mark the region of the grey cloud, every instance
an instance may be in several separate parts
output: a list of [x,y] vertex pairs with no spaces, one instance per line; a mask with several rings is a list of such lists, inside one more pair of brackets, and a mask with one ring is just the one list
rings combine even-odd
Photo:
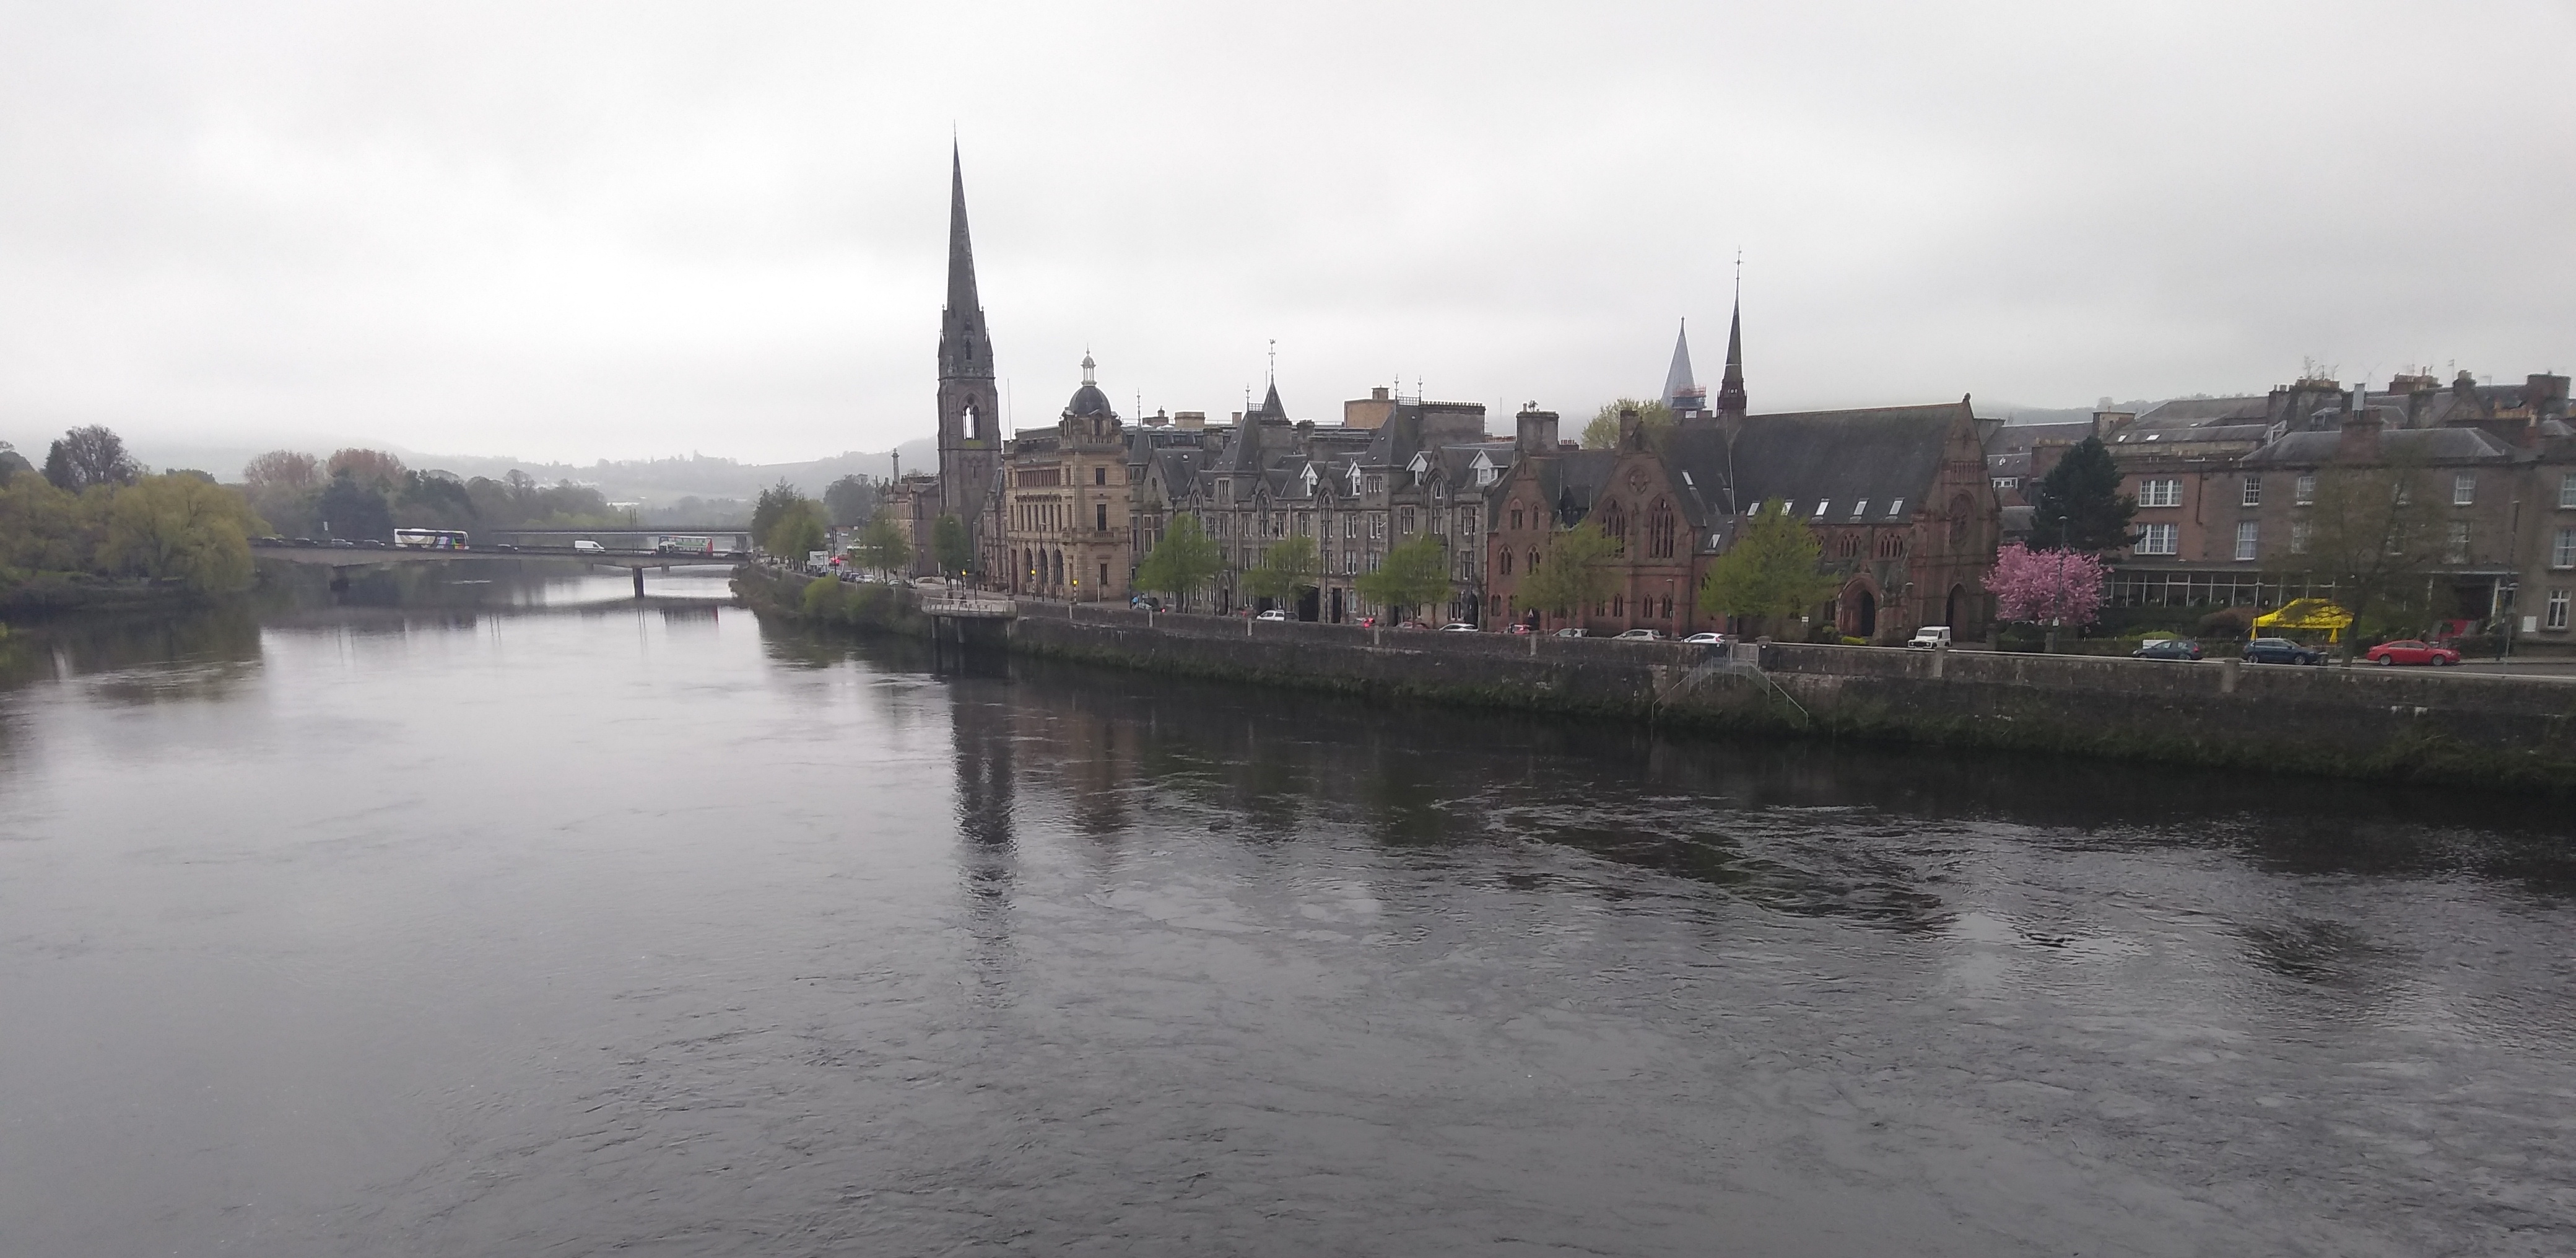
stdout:
[[950,126],[963,137],[983,288],[1018,423],[1044,422],[1091,348],[1119,404],[1229,411],[1279,340],[1283,394],[1308,415],[1399,374],[1439,395],[1580,409],[1658,384],[1676,318],[1722,330],[1734,250],[1746,250],[1747,347],[1757,408],[1951,398],[2044,405],[2270,385],[2313,354],[2356,374],[2425,361],[2505,375],[2568,365],[2572,119],[2551,53],[2576,26],[2563,6],[1473,6],[1097,7],[101,5],[0,7],[0,287],[0,434],[25,444],[70,422],[107,421],[150,441],[328,430],[422,448],[581,458],[704,450],[765,459],[888,447],[929,429]]

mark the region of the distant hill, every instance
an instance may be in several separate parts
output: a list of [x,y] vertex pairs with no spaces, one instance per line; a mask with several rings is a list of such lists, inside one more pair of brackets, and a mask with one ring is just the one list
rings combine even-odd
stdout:
[[525,460],[503,456],[425,453],[396,445],[353,438],[310,437],[256,445],[143,439],[131,443],[137,457],[156,469],[196,468],[226,481],[238,481],[249,458],[273,448],[300,449],[320,457],[346,445],[390,449],[414,469],[447,471],[468,479],[478,476],[500,479],[515,469],[547,484],[568,480],[596,487],[611,501],[666,505],[684,498],[747,501],[780,479],[817,498],[831,482],[851,473],[884,480],[892,475],[897,454],[905,470],[936,471],[936,441],[926,438],[904,443],[891,452],[851,452],[804,462],[757,464],[716,457],[607,461],[579,464]]

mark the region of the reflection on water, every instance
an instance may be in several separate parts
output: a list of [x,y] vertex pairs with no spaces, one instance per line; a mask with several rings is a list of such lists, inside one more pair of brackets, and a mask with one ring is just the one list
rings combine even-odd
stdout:
[[0,1217],[0,1253],[1191,1253],[2371,1254],[2560,1252],[2576,1213],[2567,936],[2576,869],[2557,806],[2319,783],[1860,747],[1670,742],[1626,726],[1412,710],[1026,662],[939,677],[914,643],[817,640],[709,606],[633,602],[627,580],[497,574],[485,588],[395,574],[228,623],[87,628],[54,637],[0,714]]

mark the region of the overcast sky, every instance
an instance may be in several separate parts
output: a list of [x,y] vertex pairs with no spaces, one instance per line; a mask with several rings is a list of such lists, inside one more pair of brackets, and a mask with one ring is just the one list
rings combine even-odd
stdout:
[[1742,248],[1749,386],[1755,410],[1977,398],[1982,409],[2268,388],[2317,358],[2350,380],[2420,364],[2509,378],[2576,365],[2576,13],[2567,4],[2301,5],[1079,5],[111,3],[0,2],[0,437],[36,447],[71,423],[103,422],[152,443],[393,441],[413,450],[587,460],[700,451],[765,461],[883,448],[931,432],[951,127],[961,139],[983,295],[1017,425],[1049,423],[1089,347],[1119,408],[1238,410],[1276,340],[1280,390],[1295,415],[1338,420],[1340,401],[1399,378],[1434,397],[1579,411],[1660,386],[1678,320],[1688,317],[1704,381],[1721,361],[1733,258]]

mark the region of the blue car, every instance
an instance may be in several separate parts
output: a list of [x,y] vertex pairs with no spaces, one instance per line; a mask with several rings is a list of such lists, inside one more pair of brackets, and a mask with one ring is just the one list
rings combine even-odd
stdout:
[[2144,642],[2131,653],[2133,658],[2197,661],[2203,658],[2203,652],[2196,642],[2183,639],[2158,639]]

